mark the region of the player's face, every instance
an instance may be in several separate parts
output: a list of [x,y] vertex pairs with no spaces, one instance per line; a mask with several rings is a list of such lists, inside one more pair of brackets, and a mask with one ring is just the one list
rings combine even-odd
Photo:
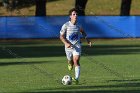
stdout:
[[71,20],[76,21],[77,19],[77,12],[75,11],[74,10],[70,16]]

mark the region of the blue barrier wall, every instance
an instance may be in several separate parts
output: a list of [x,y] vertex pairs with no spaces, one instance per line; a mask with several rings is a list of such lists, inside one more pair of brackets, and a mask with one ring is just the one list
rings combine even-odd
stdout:
[[[59,36],[59,32],[61,28],[62,25],[69,20],[69,17],[67,16],[48,16],[46,17],[0,17],[0,37],[1,39],[14,38],[58,38]],[[140,37],[140,31],[139,33],[140,28],[139,23],[140,25],[140,17],[138,16],[87,16],[83,17],[79,17],[78,20],[79,24],[83,27],[87,34],[89,38],[136,38]]]

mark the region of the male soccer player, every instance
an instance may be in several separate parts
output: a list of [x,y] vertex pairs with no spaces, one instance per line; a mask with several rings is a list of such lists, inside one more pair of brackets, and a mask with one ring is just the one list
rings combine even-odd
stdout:
[[77,24],[77,18],[78,16],[75,8],[74,8],[69,11],[70,21],[66,22],[62,27],[60,31],[60,40],[64,43],[65,47],[65,50],[68,61],[68,69],[71,70],[72,70],[74,64],[75,68],[75,78],[73,78],[73,81],[77,84],[78,84],[78,80],[80,75],[80,63],[79,63],[81,52],[81,47],[80,34],[82,34],[86,40],[89,46],[91,46],[91,42],[88,40],[86,36],[87,36],[83,29]]

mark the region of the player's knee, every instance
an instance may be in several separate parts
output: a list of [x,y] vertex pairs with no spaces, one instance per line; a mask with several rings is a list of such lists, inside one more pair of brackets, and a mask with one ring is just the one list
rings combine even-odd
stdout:
[[75,66],[79,66],[80,64],[79,63],[80,57],[81,56],[77,55],[73,57],[73,61]]
[[80,66],[79,61],[78,63],[74,63],[75,68],[76,66]]
[[80,66],[79,60],[74,60],[74,65],[76,66]]

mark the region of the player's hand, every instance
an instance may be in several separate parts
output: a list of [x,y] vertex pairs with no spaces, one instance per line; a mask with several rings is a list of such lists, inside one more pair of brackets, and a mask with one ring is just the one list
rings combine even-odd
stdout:
[[67,43],[65,44],[66,48],[70,48],[72,45],[69,43]]
[[92,43],[89,39],[85,38],[87,42],[89,47],[93,46],[92,45]]
[[89,48],[90,47],[92,46],[92,42],[90,40],[88,43]]

